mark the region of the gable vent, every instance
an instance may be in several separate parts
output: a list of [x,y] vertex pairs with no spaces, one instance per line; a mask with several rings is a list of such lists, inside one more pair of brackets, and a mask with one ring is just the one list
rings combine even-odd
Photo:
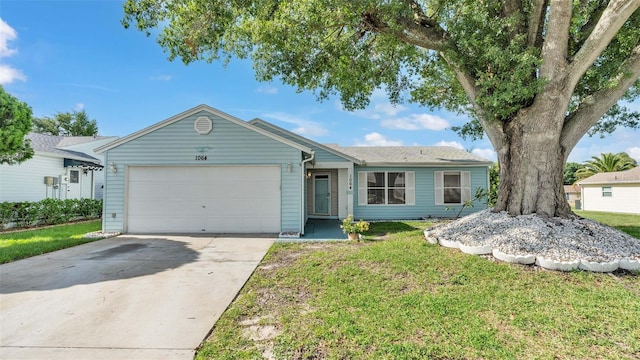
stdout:
[[212,122],[210,118],[206,116],[200,116],[195,120],[194,124],[194,128],[198,134],[205,135],[211,132],[212,130]]

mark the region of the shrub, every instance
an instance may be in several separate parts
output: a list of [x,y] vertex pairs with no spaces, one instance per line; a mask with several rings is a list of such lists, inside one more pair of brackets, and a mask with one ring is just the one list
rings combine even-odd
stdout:
[[30,202],[21,202],[19,203],[15,203],[16,216],[15,220],[17,227],[29,227],[35,225],[38,219],[40,211],[41,205],[37,202],[34,203]]
[[15,204],[11,202],[4,202],[0,203],[0,229],[4,228],[6,225],[14,221],[16,215],[15,214]]
[[45,199],[40,202],[41,210],[40,214],[40,218],[41,222],[48,225],[59,224],[66,222],[66,218],[63,209],[60,205],[60,201],[55,199]]
[[0,203],[0,229],[5,228],[9,223],[14,223],[16,227],[28,227],[40,224],[54,225],[63,223],[78,219],[89,219],[102,217],[102,200],[88,199],[69,199],[65,200],[53,199],[45,199],[37,202],[4,202]]

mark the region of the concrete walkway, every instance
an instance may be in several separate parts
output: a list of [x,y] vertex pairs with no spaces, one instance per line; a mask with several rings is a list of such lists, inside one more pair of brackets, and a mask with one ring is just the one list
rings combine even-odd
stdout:
[[243,237],[132,236],[119,236],[7,264],[0,265],[0,359],[192,359],[198,346],[250,276],[273,242],[274,238]]

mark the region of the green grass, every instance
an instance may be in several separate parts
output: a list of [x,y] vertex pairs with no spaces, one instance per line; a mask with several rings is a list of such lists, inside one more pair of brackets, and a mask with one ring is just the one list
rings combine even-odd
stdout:
[[99,219],[95,221],[69,224],[37,229],[27,230],[8,233],[0,233],[0,264],[9,262],[53,251],[78,245],[96,240],[82,237],[87,233],[100,230],[102,225]]
[[276,243],[236,299],[218,321],[209,337],[197,354],[198,359],[261,359],[267,350],[279,359],[437,359],[488,358],[511,359],[530,358],[551,359],[602,358],[633,359],[640,355],[640,283],[637,276],[622,272],[615,276],[585,272],[566,273],[540,270],[536,267],[513,265],[491,261],[483,257],[466,255],[456,250],[427,244],[421,233],[428,224],[417,222],[400,223],[373,223],[368,235],[384,239],[376,241],[331,243]]
[[630,235],[640,239],[640,215],[601,212],[587,211],[573,211],[578,215],[616,228]]

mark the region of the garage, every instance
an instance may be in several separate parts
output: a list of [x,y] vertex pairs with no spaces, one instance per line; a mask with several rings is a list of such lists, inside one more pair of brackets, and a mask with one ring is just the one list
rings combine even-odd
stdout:
[[281,178],[281,166],[129,166],[127,172],[127,189],[126,225],[128,233],[279,233],[281,225],[281,196],[280,192]]

